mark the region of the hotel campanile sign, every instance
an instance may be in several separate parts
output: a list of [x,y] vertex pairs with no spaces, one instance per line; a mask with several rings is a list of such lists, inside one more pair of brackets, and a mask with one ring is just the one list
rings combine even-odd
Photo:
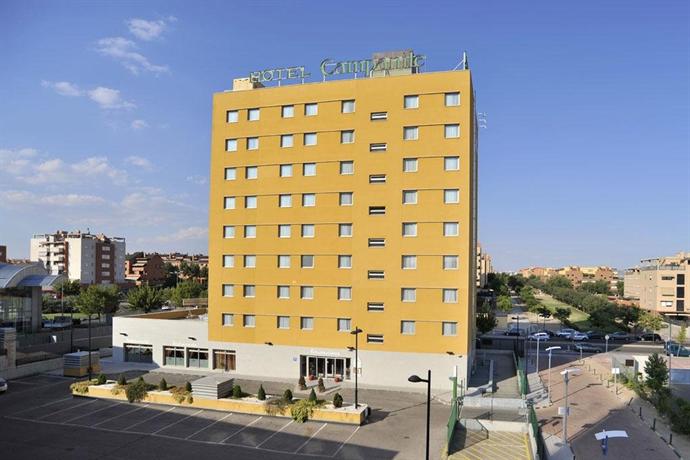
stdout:
[[[368,77],[372,72],[384,72],[393,70],[410,69],[416,71],[425,64],[426,55],[416,55],[411,51],[400,54],[394,54],[367,59],[346,61],[336,61],[329,58],[323,59],[319,67],[324,81],[327,76],[349,74],[363,74]],[[264,83],[274,81],[280,82],[286,80],[300,79],[303,81],[312,74],[305,70],[305,66],[290,67],[269,69],[251,72],[249,76],[251,83]]]

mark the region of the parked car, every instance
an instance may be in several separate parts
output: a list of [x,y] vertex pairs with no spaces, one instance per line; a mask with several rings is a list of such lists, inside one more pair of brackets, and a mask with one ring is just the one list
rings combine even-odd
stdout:
[[566,338],[570,338],[574,332],[578,332],[573,329],[569,328],[565,328],[556,332],[556,336]]
[[669,350],[667,349],[674,347],[678,347],[679,345],[679,343],[674,341],[667,341],[665,342],[664,343],[664,350],[667,351]]
[[519,336],[523,335],[522,333],[522,329],[513,328],[504,332],[504,335],[509,336]]
[[599,331],[588,331],[586,333],[590,339],[603,339],[605,338],[605,334]]
[[659,334],[655,333],[644,333],[638,337],[639,340],[644,341],[648,341],[656,343],[662,342],[663,340]]
[[544,329],[537,332],[541,333],[545,333],[546,334],[550,337],[554,337],[556,334],[555,332],[550,330]]
[[547,341],[549,340],[549,336],[547,333],[543,332],[535,332],[537,333],[530,334],[528,337],[529,340]]
[[2,378],[0,378],[0,393],[3,393],[7,391],[8,387],[7,381]]
[[599,353],[603,350],[599,347],[595,346],[586,344],[581,344],[575,344],[574,348],[576,351],[586,353]]
[[589,336],[585,333],[575,331],[571,336],[571,339],[575,341],[585,341],[589,340]]
[[666,354],[669,355],[681,357],[690,357],[690,349],[687,348],[678,344],[673,344],[666,348]]
[[609,334],[608,333],[610,341],[624,341],[628,342],[632,340],[633,338],[634,337],[629,334],[625,332],[620,331]]

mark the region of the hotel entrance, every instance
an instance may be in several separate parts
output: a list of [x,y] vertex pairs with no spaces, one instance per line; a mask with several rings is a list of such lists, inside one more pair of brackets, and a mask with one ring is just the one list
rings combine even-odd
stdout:
[[314,379],[320,377],[329,378],[351,379],[351,358],[319,356],[312,356],[300,355],[300,375],[306,378],[314,377]]

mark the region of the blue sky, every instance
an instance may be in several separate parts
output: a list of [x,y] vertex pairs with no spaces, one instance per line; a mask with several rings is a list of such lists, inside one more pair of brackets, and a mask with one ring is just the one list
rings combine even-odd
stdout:
[[487,128],[480,131],[480,239],[498,269],[507,270],[529,265],[602,264],[623,268],[646,258],[690,249],[690,5],[684,1],[592,1],[563,3],[550,1],[418,2],[341,2],[25,1],[0,2],[0,244],[7,244],[10,257],[28,257],[30,235],[60,229],[79,229],[126,237],[129,250],[206,252],[211,94],[229,88],[233,79],[263,68],[305,64],[316,79],[320,60],[365,58],[375,51],[411,48],[427,56],[426,72],[454,68],[463,49],[468,51],[480,110],[488,114]]

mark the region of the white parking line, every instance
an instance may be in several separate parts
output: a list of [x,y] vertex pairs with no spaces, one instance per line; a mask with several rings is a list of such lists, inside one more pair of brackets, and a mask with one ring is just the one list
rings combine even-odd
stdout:
[[21,411],[14,414],[15,416],[36,409],[49,406],[57,403],[62,402],[73,399],[73,397],[70,397],[72,396],[60,399],[41,405],[29,408]]
[[194,413],[180,419],[162,428],[152,433],[154,435],[170,427],[175,425],[180,422],[196,415],[204,411],[203,410],[202,408],[201,410],[199,410]]
[[175,406],[172,406],[170,409],[160,412],[155,415],[151,417],[135,423],[122,429],[122,431],[126,431],[133,427],[148,421],[153,420],[153,419],[169,412],[175,409]]
[[82,414],[62,422],[63,424],[67,424],[71,422],[80,418],[88,416],[106,409],[108,409],[117,405],[119,403],[113,403],[115,404],[110,404],[100,409],[95,410],[95,411],[84,414]]
[[357,432],[360,428],[362,426],[357,426],[356,428],[350,436],[344,441],[341,444],[334,454],[330,457],[334,458],[340,451],[352,438]]
[[303,447],[307,445],[307,443],[313,439],[328,423],[324,423],[319,429],[296,450],[292,453],[298,453]]
[[228,413],[228,414],[221,418],[222,419],[217,420],[206,426],[202,428],[194,433],[190,435],[185,438],[187,440],[198,434],[208,428],[222,421],[228,417],[232,415],[232,413]]
[[221,441],[220,442],[221,444],[243,431],[247,428],[249,427],[263,418],[263,416],[259,416],[259,417],[248,424],[246,425],[242,428],[234,433],[233,433]]
[[92,426],[94,426],[94,427],[102,424],[120,417],[124,415],[130,414],[150,406],[147,404],[144,405],[136,408],[125,412],[121,414],[117,415],[114,416],[98,423]]
[[84,406],[93,403],[97,401],[97,399],[94,399],[87,401],[77,405],[66,408],[61,409],[57,411],[44,415],[38,418],[37,420],[41,420],[53,415],[69,410]]
[[263,441],[254,448],[258,448],[257,449],[263,444],[272,438],[272,437],[281,432],[290,425],[294,422],[294,420],[290,420],[289,422],[282,427],[277,431],[276,431]]

